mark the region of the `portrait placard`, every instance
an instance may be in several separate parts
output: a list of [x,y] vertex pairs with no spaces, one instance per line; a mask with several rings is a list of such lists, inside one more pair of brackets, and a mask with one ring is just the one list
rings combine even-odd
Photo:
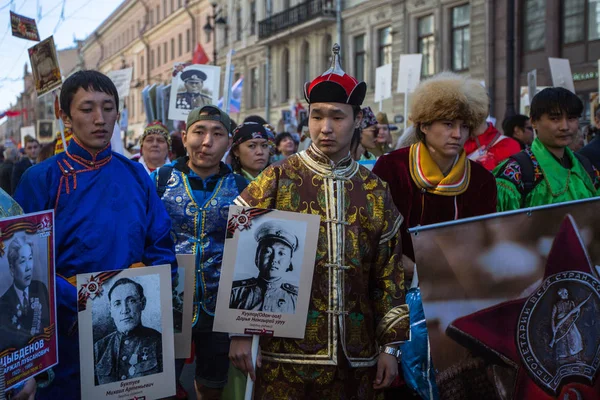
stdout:
[[16,37],[34,41],[39,41],[40,39],[37,27],[35,20],[15,13],[11,11],[10,16],[12,35]]
[[28,49],[28,52],[37,94],[39,97],[61,86],[62,82],[62,78],[54,41],[53,36],[51,36]]
[[397,84],[397,93],[409,93],[413,92],[420,81],[422,60],[423,56],[422,54],[405,54],[401,55],[400,54],[398,79]]
[[180,120],[185,121],[189,113],[192,109],[211,104],[216,105],[219,98],[220,76],[220,67],[207,65],[180,63],[176,63],[173,69],[168,118],[171,120]]
[[132,68],[126,68],[122,69],[110,71],[106,74],[114,83],[118,93],[120,99],[124,99],[125,97],[129,96],[130,90],[130,86],[132,78],[133,70]]
[[378,67],[376,71],[375,82],[376,80],[374,99],[375,102],[379,102],[392,97],[392,63]]
[[548,57],[553,84],[553,86],[558,87],[562,87],[575,93],[575,90],[573,76],[571,72],[570,62],[569,59],[556,58]]
[[80,347],[81,381],[82,398],[93,400],[100,399],[162,398],[175,395],[174,347],[171,266],[167,265],[91,273],[77,275],[78,305],[78,320]]
[[0,364],[3,368],[6,390],[58,364],[56,320],[55,271],[54,248],[54,211],[45,211],[0,220],[0,308]]
[[27,126],[23,127],[20,128],[20,139],[21,147],[25,148],[25,137],[28,136],[35,138],[36,136],[36,127],[32,125],[31,126]]
[[54,133],[54,120],[37,120],[37,139],[40,143],[44,143],[53,142],[55,134]]
[[317,245],[320,217],[316,215],[234,206],[229,207],[228,224],[213,330],[220,332],[236,333],[296,338],[304,338]]
[[185,358],[189,358],[191,353],[191,347],[193,303],[195,264],[195,260],[196,256],[192,254],[177,254],[178,270],[175,282],[173,286],[173,315],[174,325],[175,359]]

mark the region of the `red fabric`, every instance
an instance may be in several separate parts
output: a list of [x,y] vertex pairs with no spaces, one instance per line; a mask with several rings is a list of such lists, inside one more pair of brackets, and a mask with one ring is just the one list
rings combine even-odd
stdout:
[[209,59],[201,44],[199,43],[198,43],[194,52],[192,60],[192,64],[207,64],[209,60]]
[[372,171],[389,185],[394,203],[404,218],[402,229],[402,239],[403,253],[414,260],[414,253],[410,236],[406,231],[410,228],[419,225],[426,225],[455,220],[455,197],[459,219],[487,214],[496,212],[496,199],[497,193],[495,180],[492,174],[476,163],[471,161],[471,176],[468,188],[463,194],[456,196],[446,196],[436,195],[421,191],[411,178],[409,168],[409,146],[392,152],[379,158]]
[[[476,161],[482,165],[488,170],[491,171],[504,160],[513,155],[521,151],[521,147],[518,141],[508,137],[505,138],[493,145],[484,156],[477,160]],[[481,146],[487,146],[496,137],[499,132],[493,125],[488,123],[488,129],[482,134],[477,137]],[[469,138],[464,146],[467,155],[469,155],[476,151],[478,148],[475,138]]]

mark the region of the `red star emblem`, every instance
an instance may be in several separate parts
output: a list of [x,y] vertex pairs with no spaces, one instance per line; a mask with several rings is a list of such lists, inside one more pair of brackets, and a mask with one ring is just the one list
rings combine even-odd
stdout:
[[600,320],[600,281],[591,263],[584,244],[572,216],[566,216],[555,239],[547,262],[543,281],[537,289],[527,298],[506,302],[458,319],[448,327],[447,334],[462,345],[477,353],[485,355],[488,361],[513,367],[516,371],[516,380],[511,399],[526,399],[595,400],[600,399],[600,382],[597,378],[600,365],[600,329],[597,325]]

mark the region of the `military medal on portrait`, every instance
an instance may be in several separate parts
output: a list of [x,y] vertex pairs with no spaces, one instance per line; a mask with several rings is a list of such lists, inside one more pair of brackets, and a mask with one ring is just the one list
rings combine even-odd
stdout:
[[3,368],[6,389],[13,387],[23,381],[47,370],[58,363],[57,345],[54,246],[54,215],[52,210],[0,220],[0,364]]
[[169,104],[168,119],[185,121],[190,111],[195,108],[202,107],[206,105],[216,105],[219,99],[220,77],[220,67],[208,65],[203,65],[183,63],[176,63],[173,68],[171,90]]
[[226,238],[213,330],[222,332],[263,335],[295,338],[303,338],[305,329],[315,261],[320,217],[314,215],[236,206],[230,206]]
[[171,267],[166,265],[149,267],[81,274],[77,276],[78,310],[82,399],[164,398],[175,394],[174,350]]

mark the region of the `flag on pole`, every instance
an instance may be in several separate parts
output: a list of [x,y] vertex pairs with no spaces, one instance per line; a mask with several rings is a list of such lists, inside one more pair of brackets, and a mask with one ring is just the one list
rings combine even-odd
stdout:
[[209,60],[209,59],[201,44],[199,43],[198,43],[194,52],[192,60],[192,64],[207,64]]
[[[231,87],[231,97],[230,102],[229,113],[240,113],[241,107],[241,103],[243,92],[243,82],[244,78],[240,77]],[[223,107],[224,98],[222,96],[219,100],[218,105],[219,109]]]

